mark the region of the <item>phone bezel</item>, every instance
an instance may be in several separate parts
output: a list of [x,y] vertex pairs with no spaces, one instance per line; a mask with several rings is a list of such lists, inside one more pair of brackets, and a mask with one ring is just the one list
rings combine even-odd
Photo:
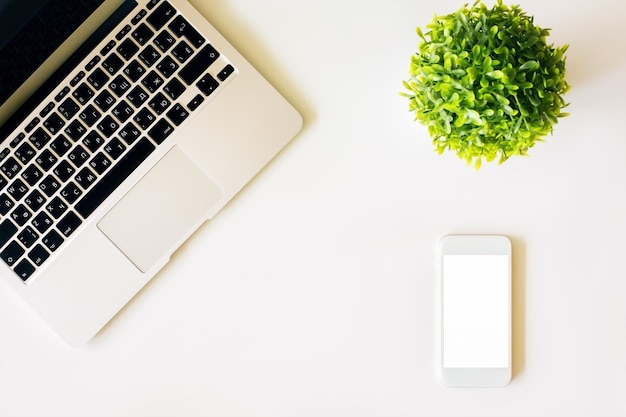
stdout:
[[[439,367],[441,375],[441,380],[444,385],[452,387],[502,387],[508,385],[512,377],[512,290],[512,247],[510,239],[502,235],[446,235],[439,241],[438,260],[438,288],[439,296],[438,317]],[[443,273],[444,275],[443,260],[445,255],[508,255],[508,261],[508,339],[508,366],[504,368],[444,368],[443,353]]]

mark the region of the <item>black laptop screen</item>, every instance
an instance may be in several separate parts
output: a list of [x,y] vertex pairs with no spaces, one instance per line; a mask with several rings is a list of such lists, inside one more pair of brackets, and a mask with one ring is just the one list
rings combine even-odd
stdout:
[[105,0],[0,0],[0,105],[4,103],[67,38],[102,4]]

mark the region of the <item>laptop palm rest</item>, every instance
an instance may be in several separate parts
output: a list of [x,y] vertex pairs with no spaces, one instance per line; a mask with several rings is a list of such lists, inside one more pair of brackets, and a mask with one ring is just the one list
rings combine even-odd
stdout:
[[98,224],[99,229],[143,272],[147,272],[165,256],[169,256],[199,225],[207,213],[223,196],[222,191],[200,167],[176,145],[108,212]]

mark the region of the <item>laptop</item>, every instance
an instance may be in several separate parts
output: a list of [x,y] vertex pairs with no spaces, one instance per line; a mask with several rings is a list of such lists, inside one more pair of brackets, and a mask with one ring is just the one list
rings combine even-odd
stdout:
[[214,217],[302,128],[301,115],[185,0],[0,0],[0,280],[14,290],[69,346],[84,346],[168,261],[173,252],[204,223]]

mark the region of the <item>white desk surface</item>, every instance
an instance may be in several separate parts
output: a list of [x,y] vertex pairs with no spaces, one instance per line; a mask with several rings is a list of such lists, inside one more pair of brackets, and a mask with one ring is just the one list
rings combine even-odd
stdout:
[[[417,40],[414,27],[426,25],[434,14],[455,11],[464,2],[448,0],[191,0],[303,113],[306,128],[213,222],[202,228],[153,282],[83,350],[67,348],[7,287],[0,288],[0,416],[11,416],[581,416],[626,416],[626,159],[625,50],[626,3],[622,0],[568,1],[521,0],[538,25],[552,28],[551,42],[568,44],[569,118],[562,119],[551,138],[533,149],[529,158],[515,158],[503,165],[485,165],[478,173],[451,154],[439,156],[432,149],[424,127],[414,122],[400,93]],[[435,364],[436,244],[447,233],[499,233],[511,236],[514,246],[514,380],[505,389],[448,389],[439,384]]]

